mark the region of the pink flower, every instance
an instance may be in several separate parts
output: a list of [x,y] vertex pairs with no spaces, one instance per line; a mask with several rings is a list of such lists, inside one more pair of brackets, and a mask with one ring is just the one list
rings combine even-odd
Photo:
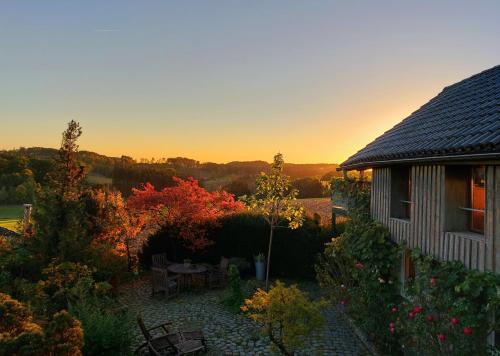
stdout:
[[458,318],[454,317],[452,318],[451,319],[451,324],[454,326],[458,324],[459,322]]
[[343,305],[347,304],[347,301],[346,300],[342,300],[341,299],[340,304]]
[[415,308],[414,306],[413,312],[416,314],[421,312],[422,311],[422,307],[420,306],[416,306]]
[[391,311],[392,313],[396,313],[398,311],[397,307],[392,307]]
[[442,342],[445,341],[446,337],[444,334],[437,334],[437,338]]
[[414,318],[415,314],[414,312],[410,312],[408,315],[408,316],[410,319]]
[[474,330],[470,327],[464,327],[463,329],[463,333],[466,335],[471,335],[473,331]]
[[427,315],[427,320],[430,322],[434,321],[433,320],[433,318],[430,314],[428,317]]
[[364,264],[360,262],[358,262],[355,264],[355,268],[360,269],[362,269],[364,266]]
[[432,276],[434,277],[431,277],[430,282],[431,286],[435,286],[436,282],[436,277]]
[[389,325],[390,328],[395,328],[395,326],[394,322],[390,322]]
[[391,334],[394,334],[395,330],[395,328],[390,328],[389,330]]

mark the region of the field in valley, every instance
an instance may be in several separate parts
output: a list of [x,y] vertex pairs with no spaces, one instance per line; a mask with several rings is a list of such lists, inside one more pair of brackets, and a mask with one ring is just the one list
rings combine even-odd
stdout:
[[23,205],[0,205],[0,226],[16,231],[18,222],[22,217],[23,215]]
[[298,202],[300,202],[304,208],[307,215],[311,216],[315,213],[318,213],[321,217],[322,225],[327,225],[331,224],[331,220],[332,208],[331,200],[328,196],[324,198],[314,198],[298,199]]

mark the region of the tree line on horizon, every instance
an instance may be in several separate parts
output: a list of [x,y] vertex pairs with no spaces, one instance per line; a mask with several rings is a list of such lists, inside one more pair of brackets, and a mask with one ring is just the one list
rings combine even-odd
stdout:
[[[203,187],[210,191],[223,190],[233,194],[237,197],[250,194],[255,190],[254,184],[256,176],[263,172],[268,173],[270,169],[270,164],[264,161],[238,161],[226,163],[200,162],[191,158],[179,157],[156,159],[147,159],[135,160],[130,156],[111,157],[88,151],[78,151],[78,160],[82,163],[89,174],[86,184],[95,185],[111,185],[118,190],[125,196],[130,195],[132,188],[138,188],[143,182],[148,181],[159,189],[174,185],[173,177],[187,178],[192,177],[198,180]],[[37,147],[23,148],[0,151],[0,204],[14,204],[29,203],[33,201],[37,186],[46,184],[46,176],[54,167],[54,160],[59,150],[49,148]],[[328,181],[342,174],[336,171],[338,164],[298,164],[286,163],[283,171],[291,177],[293,187],[301,192],[298,198],[313,198],[327,196]]]

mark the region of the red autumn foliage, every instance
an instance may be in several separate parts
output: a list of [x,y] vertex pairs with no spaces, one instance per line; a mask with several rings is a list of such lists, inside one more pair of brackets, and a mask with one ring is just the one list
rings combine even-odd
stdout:
[[161,210],[144,210],[140,211],[129,208],[123,199],[120,193],[116,191],[94,190],[91,194],[91,198],[95,208],[94,215],[92,221],[92,227],[95,243],[105,243],[113,247],[113,251],[121,255],[126,255],[128,260],[129,268],[132,267],[133,260],[140,249],[145,238],[157,231],[159,227],[157,223]]
[[127,203],[130,208],[139,211],[159,210],[164,209],[165,213],[161,215],[164,220],[159,222],[160,225],[174,227],[178,229],[180,237],[184,240],[186,247],[195,250],[203,249],[212,243],[207,237],[207,230],[209,226],[217,226],[219,217],[244,210],[243,204],[235,200],[233,195],[223,191],[209,192],[200,186],[197,180],[190,178],[185,180],[175,177],[173,179],[177,186],[167,187],[160,191],[155,190],[154,186],[148,182],[139,189],[133,189]]

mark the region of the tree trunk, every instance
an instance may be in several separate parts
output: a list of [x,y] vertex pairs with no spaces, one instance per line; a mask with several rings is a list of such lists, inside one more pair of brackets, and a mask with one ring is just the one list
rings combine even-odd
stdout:
[[126,239],[125,242],[126,251],[127,259],[128,271],[131,272],[132,270],[132,266],[131,255],[129,243],[128,239]]
[[269,239],[269,243],[267,259],[266,274],[265,286],[265,290],[268,291],[269,289],[269,276],[271,257],[272,243],[273,239],[274,227],[274,223],[271,223],[270,235]]

